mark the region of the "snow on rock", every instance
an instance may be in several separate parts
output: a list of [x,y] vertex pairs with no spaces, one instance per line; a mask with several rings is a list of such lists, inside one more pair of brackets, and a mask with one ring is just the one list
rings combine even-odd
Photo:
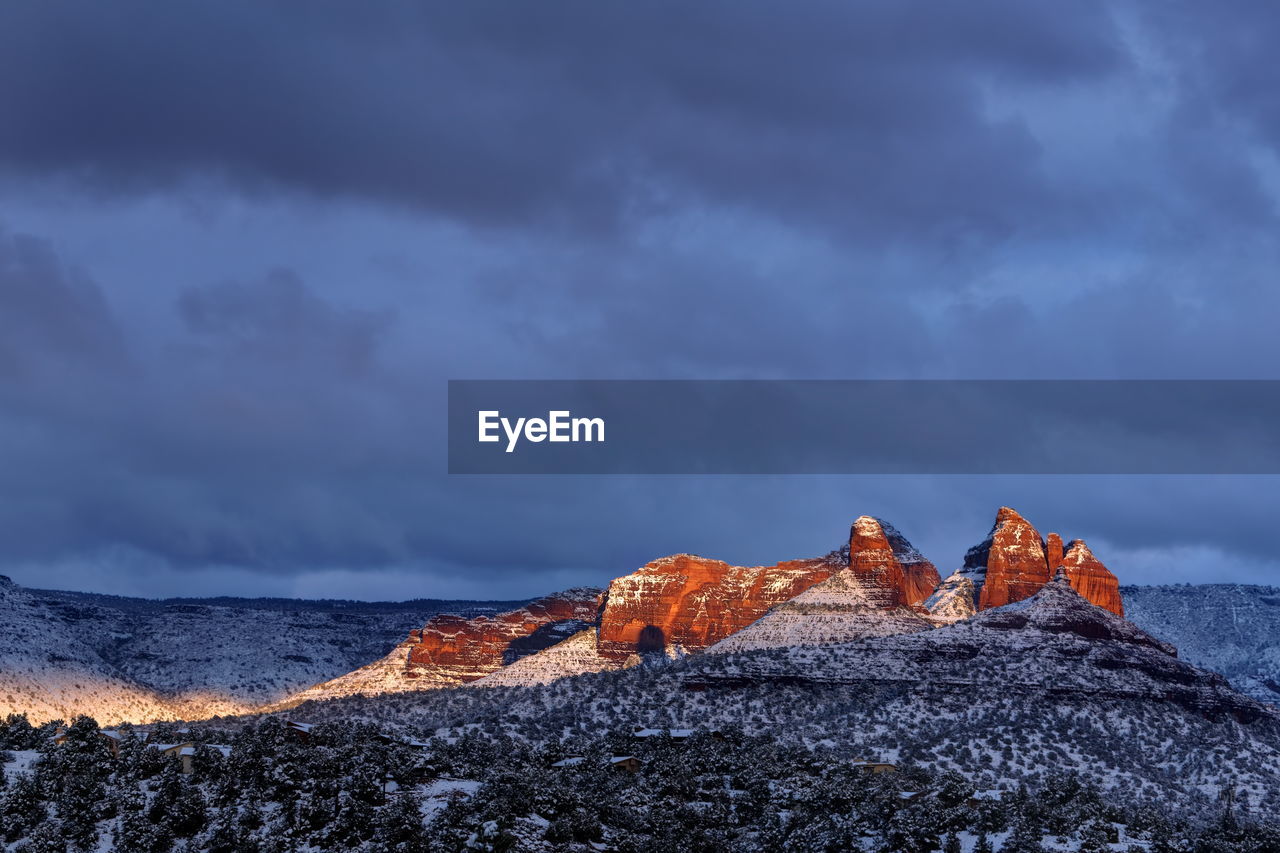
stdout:
[[1222,673],[1241,691],[1255,698],[1274,704],[1280,704],[1280,587],[1231,584],[1208,585],[1126,586],[1121,590],[1127,617],[1150,633],[1176,645],[1182,658],[1193,664]]
[[977,589],[978,581],[973,573],[961,569],[946,578],[926,601],[924,607],[936,621],[950,623],[969,618],[976,613]]
[[1158,704],[1169,703],[1209,718],[1280,722],[1280,713],[1231,689],[1222,676],[1202,670],[1178,659],[1174,647],[1147,634],[1132,623],[1083,599],[1072,587],[1063,571],[1031,598],[981,612],[969,620],[923,632],[873,638],[816,649],[801,647],[785,649],[781,655],[729,656],[721,663],[704,663],[691,672],[687,681],[696,688],[721,683],[756,683],[774,681],[852,684],[861,683],[914,685],[929,692],[969,692],[989,686],[1005,697],[1028,695],[1061,699],[1070,695],[1083,700],[1122,699]]
[[776,606],[756,622],[724,639],[707,650],[711,653],[723,653],[765,648],[811,646],[845,642],[858,638],[906,633],[928,629],[933,623],[904,605],[884,605],[882,591],[852,569],[844,569],[792,599]]
[[432,618],[423,628],[414,631],[385,657],[349,673],[298,692],[276,707],[287,707],[309,700],[334,698],[351,695],[407,692],[462,685],[482,678],[522,658],[559,644],[595,621],[600,605],[600,589],[577,588],[535,600],[519,609],[493,616],[467,618],[446,613]]
[[1067,576],[1073,588],[1089,601],[1121,616],[1125,615],[1120,593],[1118,580],[1093,554],[1083,539],[1076,539],[1067,545],[1060,564],[1065,568]]
[[1049,579],[1059,566],[1065,566],[1070,584],[1090,602],[1122,616],[1124,612],[1117,578],[1092,553],[1083,540],[1076,539],[1064,550],[1060,536],[1052,532],[1046,542],[1032,524],[1010,507],[1001,507],[988,537],[967,551],[963,567],[939,584],[924,606],[938,621],[951,622],[967,618],[976,612],[1026,599],[1035,594]]
[[826,558],[784,562],[772,566],[742,567],[685,553],[653,561],[635,572],[614,580],[607,590],[601,619],[597,649],[601,655],[620,664],[635,655],[675,648],[688,652],[701,651],[753,622],[775,605],[790,599],[816,583],[826,579],[841,566]]
[[537,684],[546,684],[558,679],[587,673],[620,668],[618,663],[599,654],[596,649],[597,633],[596,628],[589,628],[579,632],[563,642],[531,655],[522,658],[478,680],[468,683],[472,687],[526,686]]

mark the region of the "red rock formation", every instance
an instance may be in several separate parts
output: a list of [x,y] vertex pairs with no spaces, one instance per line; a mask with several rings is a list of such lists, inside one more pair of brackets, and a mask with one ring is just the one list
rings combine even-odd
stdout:
[[1059,566],[1064,566],[1071,585],[1089,602],[1123,616],[1118,580],[1089,550],[1082,540],[1075,540],[1064,549],[1062,537],[1052,532],[1045,541],[1030,523],[1011,508],[1003,507],[998,511],[995,525],[987,539],[967,552],[964,567],[947,581],[954,586],[966,578],[971,580],[977,596],[976,610],[980,611],[1029,598],[1046,584]]
[[967,552],[963,571],[983,575],[977,605],[979,611],[1026,599],[1035,594],[1051,577],[1048,566],[1044,541],[1034,527],[1010,507],[1001,507],[991,532],[986,540]]
[[936,567],[928,560],[898,531],[890,523],[877,519],[904,573],[904,604],[911,607],[919,607],[932,594],[939,584],[941,579]]
[[541,598],[520,609],[491,617],[486,616],[469,619],[454,615],[443,614],[433,617],[421,630],[412,632],[404,673],[406,677],[461,683],[475,680],[523,656],[547,647],[581,630],[597,619],[601,590],[581,588]]
[[865,582],[869,603],[885,607],[894,607],[904,605],[908,597],[906,575],[894,552],[882,527],[878,520],[869,516],[860,516],[851,527],[849,548],[850,554],[848,568]]
[[849,551],[849,568],[866,581],[874,592],[871,603],[886,607],[905,606],[918,608],[932,593],[940,581],[936,568],[917,551],[892,525],[870,516],[860,516],[851,528]]
[[1062,538],[1056,532],[1052,532],[1047,535],[1046,546],[1047,563],[1051,574],[1055,572],[1058,567],[1063,565],[1063,561],[1064,551]]
[[683,553],[651,562],[634,573],[614,580],[606,593],[596,648],[599,654],[620,664],[636,652],[680,649],[686,652],[701,651],[757,620],[774,605],[789,600],[842,567],[839,563],[827,558],[784,562],[773,566],[743,567]]
[[847,559],[839,552],[824,558],[793,561],[762,567],[738,567],[719,561],[688,555],[677,555],[654,561],[633,574],[614,580],[606,594],[597,641],[597,653],[619,663],[637,652],[666,650],[701,651],[755,622],[776,605],[789,600],[847,567],[860,578],[869,604],[887,608],[920,605],[938,583],[938,571],[891,525],[869,516],[861,516],[851,527]]
[[1118,579],[1096,558],[1083,540],[1076,539],[1069,544],[1062,559],[1061,565],[1065,567],[1067,577],[1072,587],[1085,599],[1120,616],[1124,615],[1123,603],[1120,596]]

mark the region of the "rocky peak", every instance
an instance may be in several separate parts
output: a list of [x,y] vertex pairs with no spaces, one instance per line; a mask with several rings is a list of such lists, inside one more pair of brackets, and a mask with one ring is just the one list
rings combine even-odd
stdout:
[[1064,549],[1061,536],[1055,532],[1050,532],[1046,539],[1046,548],[1047,564],[1051,572],[1053,572],[1063,565]]
[[860,516],[851,527],[848,569],[863,582],[868,603],[884,607],[895,607],[904,604],[908,597],[906,575],[880,522],[871,516]]
[[1079,594],[1094,604],[1104,608],[1120,616],[1124,615],[1123,603],[1120,596],[1118,579],[1104,564],[1095,557],[1083,539],[1075,539],[1067,546],[1060,562],[1071,585]]
[[984,541],[969,549],[965,557],[964,570],[981,578],[979,583],[977,609],[982,610],[1026,599],[1035,594],[1049,579],[1049,571],[1044,540],[1033,526],[1012,508],[1001,506],[989,535]]
[[925,603],[926,609],[939,620],[948,621],[965,619],[977,612],[1023,600],[1035,594],[1059,567],[1065,567],[1065,576],[1073,587],[1090,602],[1121,616],[1123,612],[1118,580],[1089,550],[1082,540],[1073,540],[1066,548],[1058,533],[1050,533],[1045,540],[1026,519],[1009,507],[1001,507],[989,536],[967,552],[963,567],[940,584]]
[[928,560],[892,525],[886,521],[877,518],[872,520],[878,523],[903,571],[904,577],[904,604],[911,607],[920,607],[940,583],[940,576],[935,566]]

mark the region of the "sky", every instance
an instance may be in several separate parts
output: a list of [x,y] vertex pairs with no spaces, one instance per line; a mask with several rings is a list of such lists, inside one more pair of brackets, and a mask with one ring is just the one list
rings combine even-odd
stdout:
[[445,381],[468,378],[1279,378],[1280,91],[1272,57],[1280,14],[1266,2],[1132,4],[1004,2],[616,3],[152,3],[47,1],[0,4],[0,572],[25,585],[142,595],[515,598],[612,579],[666,553],[692,552],[753,566],[835,549],[860,513],[889,519],[946,574],[1009,504],[1044,531],[1085,538],[1124,583],[1277,582],[1277,477],[451,477],[445,473]]

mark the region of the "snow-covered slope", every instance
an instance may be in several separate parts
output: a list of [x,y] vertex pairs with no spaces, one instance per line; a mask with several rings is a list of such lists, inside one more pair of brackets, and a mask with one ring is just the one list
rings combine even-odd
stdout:
[[76,632],[69,632],[65,622],[44,602],[4,578],[0,580],[0,716],[23,711],[34,721],[72,717],[78,713],[92,713],[107,721],[169,719],[181,716],[205,716],[242,710],[241,705],[215,693],[199,695],[194,691],[169,696],[145,685],[138,684],[102,657],[92,643]]
[[818,650],[801,647],[784,649],[780,655],[702,665],[693,680],[710,683],[723,679],[757,681],[779,678],[817,682],[896,682],[927,686],[931,691],[994,687],[1008,695],[1027,693],[1060,697],[1070,694],[1132,698],[1179,705],[1200,713],[1251,720],[1266,717],[1280,721],[1280,714],[1232,690],[1224,678],[1178,659],[1174,647],[1144,632],[1133,623],[1084,601],[1061,574],[1030,599],[984,611],[971,619],[926,632],[876,638]]
[[1211,585],[1125,586],[1121,591],[1128,619],[1151,633],[1175,645],[1184,660],[1223,674],[1242,692],[1267,702],[1280,703],[1280,587],[1215,584]]
[[982,572],[960,569],[944,579],[934,592],[926,601],[924,606],[937,621],[950,623],[969,618],[976,613],[975,602]]
[[227,599],[158,601],[69,592],[24,589],[0,577],[0,715],[25,710],[33,719],[68,718],[83,712],[106,722],[200,717],[223,713],[238,713],[281,698],[304,686],[352,670],[384,654],[412,627],[443,611],[478,613],[510,608],[508,603],[422,601],[399,603]]
[[708,649],[709,654],[768,648],[825,645],[867,637],[914,632],[934,627],[929,620],[905,607],[888,608],[874,604],[868,594],[867,582],[849,569],[843,569],[828,579],[810,588],[794,598],[773,608],[760,619]]
[[619,668],[617,663],[599,654],[596,647],[597,629],[592,627],[578,633],[563,642],[521,659],[467,685],[477,687],[524,686],[549,683],[562,678]]
[[378,694],[408,692],[459,686],[482,678],[524,658],[545,652],[580,632],[598,616],[601,590],[593,588],[576,588],[533,600],[524,606],[501,614],[478,616],[468,619],[446,614],[430,619],[425,626],[414,630],[388,655],[366,666],[298,692],[279,704],[284,707],[316,699],[328,699],[356,694]]
[[367,719],[422,735],[456,735],[474,726],[493,727],[532,743],[561,743],[566,736],[628,731],[634,725],[697,729],[733,728],[795,744],[829,746],[852,758],[875,756],[959,773],[983,788],[1051,784],[1055,774],[1073,773],[1130,802],[1193,802],[1210,811],[1228,786],[1254,811],[1280,809],[1280,712],[1233,690],[1224,679],[1179,660],[1170,647],[1123,619],[1080,598],[1065,577],[1050,583],[1031,599],[991,609],[966,622],[917,633],[864,639],[842,644],[694,655],[662,666],[589,674],[543,685],[358,698],[308,705],[307,719]]

